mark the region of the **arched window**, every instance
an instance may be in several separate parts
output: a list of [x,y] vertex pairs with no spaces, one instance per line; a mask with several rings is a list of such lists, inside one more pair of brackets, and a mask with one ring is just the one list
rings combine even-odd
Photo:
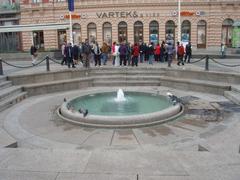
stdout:
[[181,30],[181,41],[184,43],[189,43],[187,42],[191,41],[191,25],[190,21],[186,20],[185,19],[182,23]]
[[143,41],[143,23],[140,21],[136,21],[134,24],[134,42],[137,43],[140,41],[144,42]]
[[82,41],[81,36],[81,29],[80,24],[76,23],[75,24],[74,23],[72,27],[73,33],[73,43],[79,45],[80,42]]
[[157,44],[159,41],[159,25],[157,21],[151,21],[149,25],[149,41],[155,43],[153,44]]
[[174,44],[175,34],[175,25],[174,21],[170,20],[166,22],[165,27],[165,34],[166,42],[171,42],[171,44]]
[[119,42],[126,41],[127,41],[127,23],[123,21],[119,23],[118,26],[118,40]]
[[232,47],[232,37],[233,25],[234,21],[231,19],[226,19],[223,21],[222,28],[222,43],[226,45],[228,47]]
[[97,35],[97,31],[96,24],[94,23],[89,23],[87,27],[88,37],[90,43],[92,43],[96,41]]
[[107,22],[106,21],[103,25],[103,41],[110,45],[111,45],[112,41],[112,27],[111,23]]
[[206,36],[207,32],[206,34],[207,25],[206,21],[202,20],[200,20],[197,24],[197,47],[200,48],[206,48]]

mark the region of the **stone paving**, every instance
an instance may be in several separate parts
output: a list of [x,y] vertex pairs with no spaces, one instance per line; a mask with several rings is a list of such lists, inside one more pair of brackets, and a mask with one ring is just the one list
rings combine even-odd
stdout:
[[[0,128],[9,133],[18,143],[18,148],[0,148],[0,180],[98,180],[157,180],[161,179],[172,180],[178,179],[189,180],[200,179],[213,180],[217,179],[230,180],[238,180],[240,176],[240,125],[239,120],[240,108],[222,96],[188,91],[182,91],[165,87],[145,87],[143,89],[164,94],[169,90],[183,99],[187,106],[186,114],[171,122],[151,127],[128,129],[106,129],[82,127],[64,122],[55,115],[55,111],[62,102],[64,97],[70,98],[80,94],[99,91],[106,89],[99,87],[65,92],[55,93],[31,97],[0,113]],[[34,69],[15,71],[9,67],[8,72],[12,74],[26,74],[34,72],[44,72],[47,67],[41,66]],[[174,64],[172,68],[201,69],[200,66],[190,64],[184,67]],[[64,70],[66,66],[55,65],[50,66],[52,70]],[[143,87],[134,87],[136,90]]]

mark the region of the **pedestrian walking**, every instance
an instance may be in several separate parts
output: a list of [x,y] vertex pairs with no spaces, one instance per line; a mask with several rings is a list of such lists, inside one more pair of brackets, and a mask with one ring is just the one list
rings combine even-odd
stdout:
[[37,49],[33,44],[30,49],[30,52],[32,60],[32,65],[34,66],[36,64],[37,60],[38,52],[37,54]]
[[221,45],[220,49],[221,53],[221,58],[225,58],[225,46],[222,42]]
[[98,42],[94,42],[96,43],[93,45],[93,49],[95,64],[96,67],[98,65],[101,66],[101,55],[102,53],[100,48],[98,44]]
[[72,68],[76,68],[75,67],[73,60],[73,51],[72,44],[70,43],[66,46],[65,50],[66,58],[68,67],[69,69],[72,64]]
[[182,43],[180,44],[182,45],[178,45],[177,48],[178,48],[177,51],[177,56],[178,60],[177,58],[178,61],[177,65],[180,66],[180,64],[184,65],[183,59],[184,55],[184,47]]
[[171,44],[171,42],[168,42],[166,49],[167,50],[168,60],[168,67],[171,67],[172,61],[174,56],[175,50],[174,45]]
[[66,65],[67,65],[66,54],[65,55],[66,42],[64,42],[61,47],[61,51],[62,57],[61,65],[65,64]]

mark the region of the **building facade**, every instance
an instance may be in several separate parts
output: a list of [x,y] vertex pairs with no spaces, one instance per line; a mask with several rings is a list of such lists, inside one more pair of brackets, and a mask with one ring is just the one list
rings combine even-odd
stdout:
[[[10,0],[0,0],[0,28],[4,26],[7,26],[18,25],[20,20],[20,8],[19,3],[18,1]],[[21,46],[21,36],[20,32],[3,32],[5,33],[0,33],[0,54],[1,52],[12,51],[18,51],[22,49]]]
[[[175,42],[177,41],[178,33],[178,0],[75,0],[75,9],[72,16],[72,27],[73,41],[76,45],[87,38],[91,41],[97,41],[101,44],[104,41],[110,44],[115,41],[121,41],[125,40],[131,43],[142,41],[147,43],[151,41],[155,43],[165,40]],[[232,39],[233,23],[240,19],[240,0],[228,0],[222,1],[218,0],[181,0],[181,32],[180,36],[182,42],[192,41],[193,48],[219,48],[220,44],[223,43],[232,48]],[[22,0],[20,5],[21,9],[21,17],[20,24],[24,25],[65,23],[69,23],[68,5],[65,0]],[[22,36],[22,49],[27,51],[33,42],[37,47],[45,50],[58,49],[63,41],[69,41],[69,28],[61,29],[56,28],[49,30],[41,29],[30,32],[21,32]]]

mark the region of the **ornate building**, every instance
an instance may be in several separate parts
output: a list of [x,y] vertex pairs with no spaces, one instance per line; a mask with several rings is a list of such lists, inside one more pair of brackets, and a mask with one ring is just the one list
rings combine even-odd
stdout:
[[[104,41],[111,43],[114,41],[119,41],[126,40],[131,43],[140,41],[149,42],[159,42],[163,40],[176,42],[178,35],[178,0],[75,0],[75,8],[72,18],[73,40],[76,44],[87,38],[93,41],[97,40],[100,44]],[[230,47],[232,46],[232,37],[233,23],[240,19],[240,0],[181,0],[181,33],[180,37],[183,42],[191,41],[194,48],[219,48],[220,44],[223,43]],[[40,48],[47,50],[59,48],[62,42],[69,39],[69,23],[68,6],[66,0],[22,0],[20,5],[21,9],[21,16],[20,25],[34,25],[38,23],[39,27],[32,31],[22,31],[22,44],[23,50],[28,50],[32,43],[36,44]],[[45,28],[49,25],[52,28]]]

